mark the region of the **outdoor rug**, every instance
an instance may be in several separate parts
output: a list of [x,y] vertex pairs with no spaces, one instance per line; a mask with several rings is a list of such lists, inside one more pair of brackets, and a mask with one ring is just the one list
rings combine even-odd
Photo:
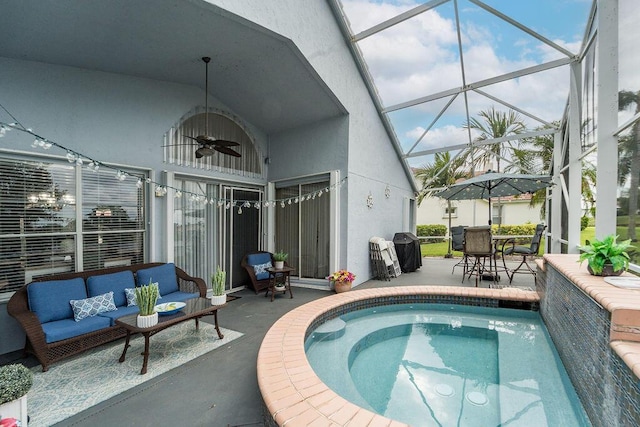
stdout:
[[242,336],[242,333],[222,328],[224,339],[219,339],[213,325],[201,321],[197,332],[193,321],[178,324],[153,335],[150,340],[150,350],[147,374],[140,375],[143,359],[144,339],[141,335],[131,339],[125,362],[119,364],[118,360],[124,347],[124,339],[91,350],[62,362],[52,365],[48,372],[42,372],[40,365],[33,368],[34,376],[33,386],[28,394],[28,411],[30,418],[29,427],[49,426],[74,415],[88,408],[145,382],[208,352],[225,345]]

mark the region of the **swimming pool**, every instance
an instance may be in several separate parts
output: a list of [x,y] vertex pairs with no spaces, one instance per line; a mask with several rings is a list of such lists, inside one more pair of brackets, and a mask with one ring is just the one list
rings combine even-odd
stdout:
[[517,426],[586,426],[590,425],[538,313],[533,311],[443,304],[424,304],[416,303],[374,307],[347,312],[322,324],[308,335],[305,346],[308,361],[319,378],[333,391],[358,406],[413,426]]

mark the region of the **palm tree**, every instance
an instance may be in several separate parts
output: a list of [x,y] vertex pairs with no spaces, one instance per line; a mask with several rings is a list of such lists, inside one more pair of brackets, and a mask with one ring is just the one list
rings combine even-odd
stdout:
[[[526,130],[526,126],[518,113],[512,110],[505,112],[496,110],[492,105],[487,111],[480,111],[478,114],[481,120],[476,118],[472,118],[462,127],[470,129],[474,129],[480,132],[480,136],[474,139],[475,143],[521,133]],[[500,172],[500,163],[503,158],[511,158],[515,156],[516,143],[512,141],[506,141],[489,145],[485,152],[474,160],[475,164],[486,164],[492,160],[496,160],[496,172]],[[496,205],[500,212],[500,198],[498,198]]]
[[465,162],[465,157],[457,157],[452,161],[450,152],[440,152],[435,154],[433,163],[414,169],[414,177],[418,180],[420,188],[420,192],[418,196],[418,206],[427,197],[433,188],[444,187],[455,183],[458,179],[466,177],[468,174],[461,169]]
[[[465,163],[465,157],[459,156],[452,160],[450,152],[435,153],[434,162],[414,170],[414,176],[419,182],[421,190],[418,196],[418,206],[428,196],[433,188],[444,187],[455,183],[458,179],[466,177],[467,173],[462,169]],[[451,227],[451,201],[447,199],[447,207],[449,218],[449,230]],[[447,257],[451,257],[451,240],[449,240],[449,247]]]
[[[621,185],[625,184],[628,175],[629,179],[629,211],[628,238],[633,241],[637,241],[635,229],[638,206],[638,189],[640,182],[640,125],[637,121],[632,127],[631,133],[620,138],[620,156],[619,181]],[[628,91],[623,90],[619,92],[619,110],[623,110],[635,104],[635,114],[640,113],[640,91],[636,92]]]
[[[508,112],[498,111],[492,106],[488,111],[481,111],[477,114],[481,119],[471,118],[463,127],[467,129],[474,129],[480,132],[480,136],[473,140],[479,142],[503,137],[511,135],[516,135],[525,131],[526,127],[520,115],[516,112],[512,110]],[[500,161],[507,155],[511,155],[516,144],[510,141],[505,142],[490,144],[486,152],[474,160],[478,163],[486,163],[492,160],[496,159],[496,171],[500,173]]]
[[[522,141],[518,148],[513,150],[513,163],[509,166],[509,170],[519,173],[524,173],[547,174],[551,169],[551,163],[553,159],[554,143],[554,136],[552,135],[542,135],[526,139]],[[582,168],[581,183],[582,197],[588,211],[593,211],[595,201],[595,197],[593,191],[596,181],[596,170],[593,164],[587,160],[583,160]],[[532,194],[530,202],[530,206],[541,205],[541,217],[544,216],[545,210],[546,189],[542,189]],[[557,120],[548,125],[537,127],[535,131],[560,128],[560,124]]]

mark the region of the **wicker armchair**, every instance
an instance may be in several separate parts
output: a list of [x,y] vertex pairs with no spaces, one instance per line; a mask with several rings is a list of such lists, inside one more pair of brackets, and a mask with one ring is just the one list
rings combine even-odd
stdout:
[[249,253],[244,256],[241,261],[241,265],[246,271],[249,277],[251,286],[256,294],[263,290],[268,289],[270,281],[267,274],[265,277],[257,278],[252,259],[270,259],[272,265],[275,265],[275,261],[272,253],[265,251],[257,251],[255,252]]

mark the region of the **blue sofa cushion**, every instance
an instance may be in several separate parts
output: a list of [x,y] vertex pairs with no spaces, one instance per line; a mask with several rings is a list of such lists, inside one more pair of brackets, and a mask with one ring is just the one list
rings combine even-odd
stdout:
[[[50,343],[74,337],[80,335],[100,330],[110,326],[110,319],[99,316],[92,317],[89,317],[77,322],[72,318],[48,322],[42,324],[43,331],[45,335],[45,342]],[[70,307],[69,303],[65,304]]]
[[160,295],[164,296],[171,293],[179,290],[176,273],[175,266],[172,262],[166,264],[146,269],[138,270],[137,275],[137,281],[138,285],[147,285],[151,282],[154,283],[158,283]]
[[258,280],[264,280],[269,278],[269,274],[265,269],[272,266],[271,261],[271,255],[268,253],[260,253],[258,254],[253,254],[247,255],[247,264],[253,266],[257,281]]
[[88,317],[92,317],[104,312],[114,311],[117,310],[113,298],[113,291],[85,299],[77,300],[70,300],[70,304],[72,307],[74,315],[74,320],[77,322]]
[[108,292],[113,291],[114,302],[117,307],[126,306],[127,302],[125,294],[125,288],[132,288],[136,285],[132,271],[127,270],[119,272],[101,275],[92,276],[87,279],[87,286],[88,296],[91,297],[107,293]]
[[137,306],[130,306],[128,307],[118,307],[118,309],[114,311],[105,312],[98,314],[98,317],[104,317],[109,319],[111,326],[115,325],[115,320],[123,316],[140,313]]
[[183,302],[189,299],[201,297],[199,293],[190,293],[179,291],[175,292],[173,292],[164,296],[163,299],[164,302]]
[[86,299],[87,295],[84,280],[79,277],[74,279],[37,282],[30,283],[27,288],[29,306],[31,311],[35,313],[41,323],[45,323],[65,319],[73,320],[74,315],[70,304],[70,300]]

